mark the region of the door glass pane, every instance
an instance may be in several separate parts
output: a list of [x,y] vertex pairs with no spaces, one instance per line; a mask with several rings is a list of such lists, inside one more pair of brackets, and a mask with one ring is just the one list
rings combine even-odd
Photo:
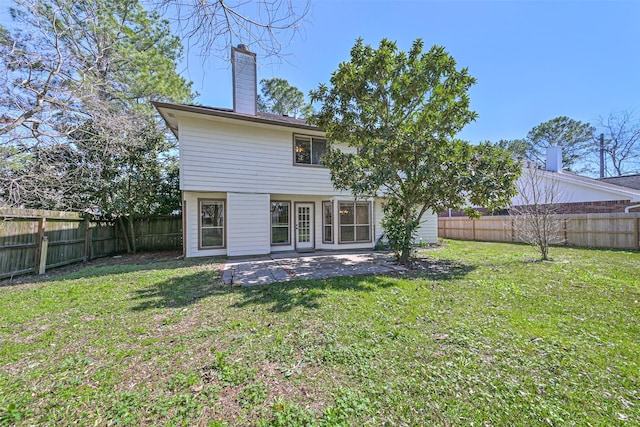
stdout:
[[297,222],[298,228],[298,242],[305,243],[310,242],[310,207],[302,206],[298,208]]

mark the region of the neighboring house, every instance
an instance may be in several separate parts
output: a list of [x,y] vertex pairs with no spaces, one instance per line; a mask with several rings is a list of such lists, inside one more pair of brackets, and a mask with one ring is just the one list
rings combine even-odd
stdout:
[[[552,189],[555,194],[550,198],[544,195],[539,199],[539,204],[546,204],[548,200],[553,200],[554,212],[561,214],[603,213],[613,213],[636,212],[640,211],[640,189],[636,189],[614,184],[609,180],[598,180],[562,170],[562,153],[558,147],[550,147],[547,153],[547,161],[545,166],[541,166],[532,161],[525,161],[523,167],[523,175],[518,183],[518,188],[526,192],[532,181],[530,175],[536,175],[540,189]],[[534,199],[530,191],[526,197],[519,193],[512,200],[512,206],[524,206]],[[455,216],[464,216],[464,212],[450,210],[438,214],[442,217]],[[486,213],[486,209],[478,208],[480,212]],[[500,213],[506,214],[508,209]]]
[[[554,212],[561,214],[597,213],[621,213],[629,211],[640,211],[640,190],[633,189],[564,171],[562,167],[562,150],[558,147],[550,147],[547,152],[546,167],[539,166],[532,162],[525,163],[519,187],[523,191],[527,191],[527,186],[531,184],[531,180],[527,178],[527,174],[536,174],[540,179],[541,188],[553,189],[556,193],[553,199],[555,207]],[[526,198],[519,194],[512,199],[512,206],[520,206],[526,204]],[[527,198],[532,201],[532,196]],[[543,198],[541,203],[545,203]]]
[[600,181],[616,185],[630,188],[640,190],[640,174],[635,174],[631,175],[626,175],[614,177],[610,177],[600,178]]
[[[155,106],[179,141],[180,180],[183,202],[183,230],[184,252],[185,257],[221,255],[234,256],[261,255],[279,251],[300,251],[354,249],[372,249],[382,236],[382,199],[375,197],[355,199],[351,193],[334,190],[328,169],[319,163],[327,144],[324,132],[300,119],[257,112],[257,83],[255,55],[241,45],[232,49],[233,89],[234,109],[229,109],[156,102]],[[419,231],[419,239],[426,242],[437,242],[437,215],[425,215]]]

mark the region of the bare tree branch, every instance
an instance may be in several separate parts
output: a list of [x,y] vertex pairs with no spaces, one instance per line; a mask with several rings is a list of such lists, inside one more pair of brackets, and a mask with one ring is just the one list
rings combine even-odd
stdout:
[[256,1],[238,0],[154,0],[156,6],[160,8],[167,17],[173,16],[182,37],[186,40],[189,47],[200,49],[202,57],[207,57],[213,54],[227,58],[231,46],[240,43],[250,46],[254,52],[260,51],[263,57],[275,56],[280,57],[284,54],[283,50],[300,32],[310,9],[310,3],[291,0],[260,0]]
[[553,177],[553,173],[544,171],[532,161],[524,170],[517,183],[519,195],[513,200],[517,204],[509,208],[510,217],[513,223],[516,240],[538,247],[542,260],[549,260],[549,249],[551,245],[564,243],[564,219],[558,216],[560,204],[566,202],[567,196],[562,191],[558,180]]
[[167,22],[160,20],[156,13],[147,11],[136,1],[105,3],[99,0],[14,0],[14,25],[8,29],[0,28],[0,116],[0,203],[46,209],[75,209],[94,208],[103,213],[132,216],[147,214],[160,208],[156,197],[160,191],[173,144],[157,124],[149,99],[188,102],[192,97],[190,86],[174,69],[183,49],[178,39],[172,35]]
[[611,113],[607,118],[599,117],[599,126],[605,138],[605,152],[608,154],[614,174],[619,176],[629,172],[634,172],[640,170],[640,115],[634,111],[619,111],[621,112]]

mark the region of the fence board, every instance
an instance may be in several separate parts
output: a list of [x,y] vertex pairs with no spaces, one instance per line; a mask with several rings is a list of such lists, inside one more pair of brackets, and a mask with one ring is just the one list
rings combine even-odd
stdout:
[[18,274],[23,274],[33,271],[36,261],[37,238],[38,222],[38,218],[4,217],[0,225],[0,246],[2,249],[0,259],[0,278],[7,277]]
[[[606,213],[604,214],[590,214],[558,215],[556,219],[562,219],[566,242],[568,246],[640,250],[640,213]],[[508,216],[487,216],[476,219],[471,219],[463,217],[438,217],[438,223],[439,237],[463,240],[474,240],[504,242],[516,241],[513,220]]]
[[[120,253],[124,248],[122,232],[113,221],[90,221],[78,213],[2,208],[0,212],[0,279],[37,271],[40,253],[40,243],[45,235],[48,240],[48,248],[46,258],[46,267],[51,268],[89,259]],[[178,216],[168,216],[135,220],[134,225],[138,250],[143,251],[178,249],[182,248],[182,219]],[[39,224],[43,224],[44,228],[40,229]]]

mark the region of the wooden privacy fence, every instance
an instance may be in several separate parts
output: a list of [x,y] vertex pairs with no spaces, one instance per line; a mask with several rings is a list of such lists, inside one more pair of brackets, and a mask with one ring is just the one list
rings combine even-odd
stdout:
[[[640,213],[606,213],[604,214],[584,214],[558,215],[553,218],[562,220],[561,226],[565,244],[570,246],[640,250]],[[517,236],[514,219],[509,216],[486,216],[476,219],[471,219],[464,217],[438,217],[438,237],[453,239],[504,242],[517,242]]]
[[[95,220],[87,218],[78,213],[17,209],[0,209],[0,279],[33,272],[42,273],[47,269],[118,253],[125,250],[124,237],[116,222]],[[154,217],[134,221],[136,245],[139,251],[178,249],[182,248],[182,219],[178,216]]]

